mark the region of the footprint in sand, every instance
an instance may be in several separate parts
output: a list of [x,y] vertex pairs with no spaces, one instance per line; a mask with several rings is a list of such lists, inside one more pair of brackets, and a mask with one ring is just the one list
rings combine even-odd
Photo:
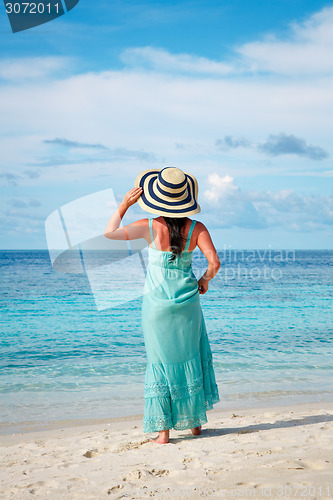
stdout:
[[130,472],[129,473],[121,479],[124,481],[131,481],[139,479],[141,479],[148,476],[148,471],[146,470],[134,470]]
[[151,476],[159,477],[168,476],[171,472],[167,470],[149,469],[145,470],[134,470],[129,473],[124,477],[121,479],[124,481],[131,481]]
[[303,465],[304,463],[305,468],[309,468],[311,470],[323,470],[327,469],[330,465],[330,462],[328,461],[322,460],[318,460],[314,462],[313,461],[303,460]]
[[85,456],[87,458],[92,458],[98,455],[99,454],[97,449],[91,449],[93,450],[88,450],[82,455]]
[[215,480],[215,476],[220,476],[225,474],[226,469],[223,470],[221,467],[217,468],[211,467],[207,472],[208,477],[211,476],[213,477],[213,480]]
[[168,476],[170,473],[170,471],[166,470],[160,470],[152,469],[147,471],[154,476],[160,477],[164,476]]
[[191,464],[191,469],[195,469],[200,468],[201,470],[202,466],[202,461],[195,457],[193,458],[184,458],[182,462],[186,467],[186,464]]
[[231,441],[208,441],[210,442],[205,442],[198,444],[197,449],[198,449],[202,452],[204,452],[207,454],[212,451],[227,452],[234,451],[236,447],[237,449],[237,445],[235,442]]
[[298,470],[302,470],[306,468],[306,467],[303,462],[295,460],[290,460],[284,461],[286,460],[282,460],[275,463],[271,465],[280,469],[285,469],[285,470],[289,469]]
[[24,486],[24,489],[27,488],[29,492],[29,493],[33,494],[40,493],[41,488],[50,488],[54,489],[58,488],[60,484],[58,481],[54,480],[49,480],[47,481],[38,481],[35,483],[28,484],[27,486]]
[[118,493],[120,489],[121,489],[125,486],[121,484],[117,484],[117,485],[110,487],[107,492],[108,495]]
[[130,442],[123,445],[112,451],[115,453],[118,453],[132,449],[136,449],[146,443],[149,443],[149,439],[145,439],[137,442]]

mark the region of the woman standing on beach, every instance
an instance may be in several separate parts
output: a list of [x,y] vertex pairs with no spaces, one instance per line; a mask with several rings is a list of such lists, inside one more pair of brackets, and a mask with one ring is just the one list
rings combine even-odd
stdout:
[[[141,171],[135,181],[135,187],[128,191],[118,209],[109,221],[104,234],[106,238],[122,240],[146,239],[149,246],[149,263],[143,292],[142,311],[142,326],[148,362],[145,377],[145,398],[143,428],[144,433],[158,431],[159,435],[150,441],[158,443],[168,443],[170,429],[182,430],[190,429],[195,436],[201,434],[201,424],[208,422],[206,413],[220,400],[213,367],[212,354],[208,339],[199,296],[207,292],[209,280],[215,277],[220,267],[220,261],[208,231],[203,223],[187,218],[201,211],[197,202],[198,186],[194,176],[173,167]],[[129,225],[118,228],[126,210],[136,202],[145,210],[159,216],[155,218],[141,219]],[[197,281],[192,270],[192,254],[197,245],[208,260],[208,268],[202,277]]]

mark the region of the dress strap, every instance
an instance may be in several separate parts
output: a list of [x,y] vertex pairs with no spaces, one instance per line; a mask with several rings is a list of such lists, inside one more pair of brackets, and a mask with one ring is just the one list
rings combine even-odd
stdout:
[[154,249],[156,249],[157,250],[154,240],[152,226],[153,218],[149,218],[149,227],[151,239]]
[[192,233],[196,222],[195,220],[192,220],[191,224],[187,237],[186,246],[185,244],[184,252],[188,251],[189,246],[191,238]]

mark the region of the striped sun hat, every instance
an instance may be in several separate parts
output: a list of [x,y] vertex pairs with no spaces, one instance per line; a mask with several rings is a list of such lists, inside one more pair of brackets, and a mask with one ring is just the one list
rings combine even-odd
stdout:
[[135,180],[134,187],[142,187],[143,191],[138,200],[139,206],[146,211],[156,214],[176,218],[189,216],[200,212],[201,208],[197,202],[198,190],[198,184],[195,177],[175,167],[165,167],[161,169],[152,169],[146,170],[140,173]]

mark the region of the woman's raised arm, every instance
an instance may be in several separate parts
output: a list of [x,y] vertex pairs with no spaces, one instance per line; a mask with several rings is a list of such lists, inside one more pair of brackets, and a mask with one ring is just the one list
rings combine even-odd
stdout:
[[128,208],[136,202],[143,192],[141,187],[131,188],[125,195],[124,198],[117,209],[111,217],[104,232],[104,236],[109,239],[118,240],[130,240],[142,238],[146,239],[148,242],[149,234],[149,230],[147,222],[147,219],[141,219],[121,228],[119,226]]

